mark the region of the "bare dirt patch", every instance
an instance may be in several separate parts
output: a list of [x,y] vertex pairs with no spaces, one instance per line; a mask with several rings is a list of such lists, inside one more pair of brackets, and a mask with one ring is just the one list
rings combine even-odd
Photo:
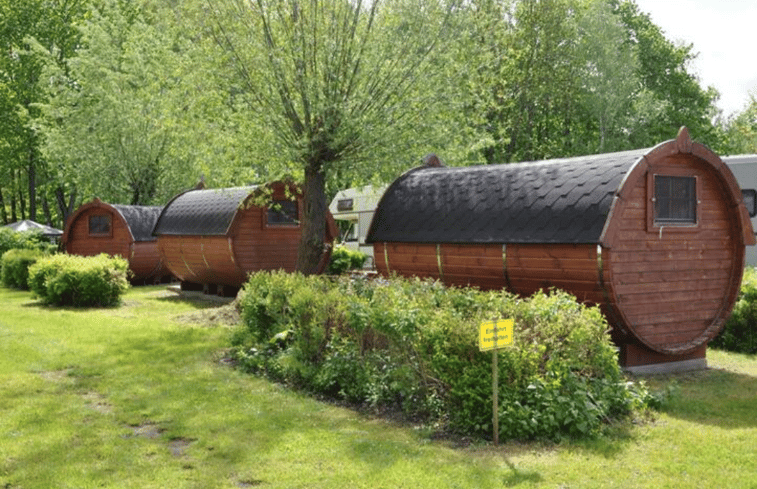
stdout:
[[83,395],[84,398],[87,402],[87,407],[101,414],[113,414],[113,407],[106,400],[104,396],[96,392],[89,392]]
[[148,422],[142,424],[134,426],[130,426],[135,437],[140,437],[150,439],[154,439],[158,438],[161,434],[165,430],[156,424]]

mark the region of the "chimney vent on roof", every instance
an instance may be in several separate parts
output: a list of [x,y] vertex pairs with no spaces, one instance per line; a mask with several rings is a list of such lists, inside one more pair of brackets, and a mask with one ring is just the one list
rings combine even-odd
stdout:
[[423,157],[423,162],[424,166],[429,167],[445,167],[444,163],[433,153],[430,153]]

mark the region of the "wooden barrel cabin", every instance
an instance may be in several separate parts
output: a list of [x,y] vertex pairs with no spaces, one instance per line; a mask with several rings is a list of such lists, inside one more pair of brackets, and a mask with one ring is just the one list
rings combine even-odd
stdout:
[[135,283],[155,283],[168,280],[171,276],[161,259],[156,239],[152,234],[153,228],[162,210],[161,206],[142,206],[109,204],[96,199],[81,206],[69,217],[61,239],[62,250],[70,254],[89,256],[105,253],[114,256],[120,256],[128,260],[131,273],[131,281]]
[[[183,290],[197,290],[224,295],[235,293],[247,280],[249,273],[261,270],[277,270],[294,271],[301,232],[302,195],[297,187],[281,182],[274,182],[267,185],[218,189],[206,189],[201,185],[197,188],[177,195],[165,207],[154,229],[161,256],[172,273],[181,280]],[[330,245],[337,234],[333,218],[327,210],[326,243]],[[332,248],[328,246],[319,267],[319,272],[325,270]]]
[[705,367],[706,343],[720,332],[737,298],[744,266],[745,246],[756,242],[737,180],[720,158],[706,147],[691,140],[685,127],[676,138],[650,149],[535,162],[450,168],[441,165],[435,156],[427,157],[432,163],[406,172],[390,185],[378,205],[366,241],[373,243],[377,270],[383,274],[435,277],[450,285],[504,288],[524,296],[549,287],[564,289],[583,301],[600,304],[612,328],[612,337],[620,349],[620,363],[631,370],[648,371]]

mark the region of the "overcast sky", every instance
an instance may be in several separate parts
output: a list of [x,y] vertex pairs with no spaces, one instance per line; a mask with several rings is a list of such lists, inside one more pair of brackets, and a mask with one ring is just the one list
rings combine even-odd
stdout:
[[721,95],[717,106],[723,110],[725,116],[741,111],[747,106],[750,93],[757,94],[757,0],[635,0],[641,11],[649,14],[653,22],[661,28],[669,40],[693,44],[693,53],[699,53],[689,71],[698,76],[703,87],[713,86]]

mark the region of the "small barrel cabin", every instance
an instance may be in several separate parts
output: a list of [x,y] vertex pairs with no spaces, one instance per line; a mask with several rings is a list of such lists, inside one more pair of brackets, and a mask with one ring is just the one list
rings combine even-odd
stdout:
[[[171,272],[181,280],[183,290],[197,290],[224,295],[236,292],[246,281],[249,273],[260,270],[295,270],[298,247],[301,235],[300,217],[302,210],[302,195],[297,187],[279,181],[262,186],[242,187],[219,189],[205,189],[202,184],[197,188],[177,195],[165,207],[154,229],[161,255]],[[338,233],[333,218],[328,210],[325,241],[330,245]],[[319,266],[319,272],[324,270],[330,257],[331,249],[329,245]],[[261,205],[264,200],[268,205]]]
[[156,238],[152,234],[153,228],[162,210],[159,206],[118,205],[105,203],[96,198],[92,201],[81,206],[69,217],[61,241],[62,249],[70,254],[89,256],[105,253],[114,256],[118,255],[128,260],[129,268],[132,273],[131,280],[136,283],[156,283],[170,278],[170,273],[161,260]]
[[452,285],[506,288],[523,296],[552,287],[565,289],[583,301],[600,304],[612,328],[612,337],[620,349],[620,363],[631,370],[648,371],[706,367],[706,343],[720,332],[738,295],[744,265],[745,246],[756,242],[737,180],[718,156],[702,145],[691,141],[685,127],[676,138],[650,149],[526,163],[446,168],[431,154],[426,165],[407,172],[390,185],[378,205],[367,239],[374,247],[378,272],[434,277]]

